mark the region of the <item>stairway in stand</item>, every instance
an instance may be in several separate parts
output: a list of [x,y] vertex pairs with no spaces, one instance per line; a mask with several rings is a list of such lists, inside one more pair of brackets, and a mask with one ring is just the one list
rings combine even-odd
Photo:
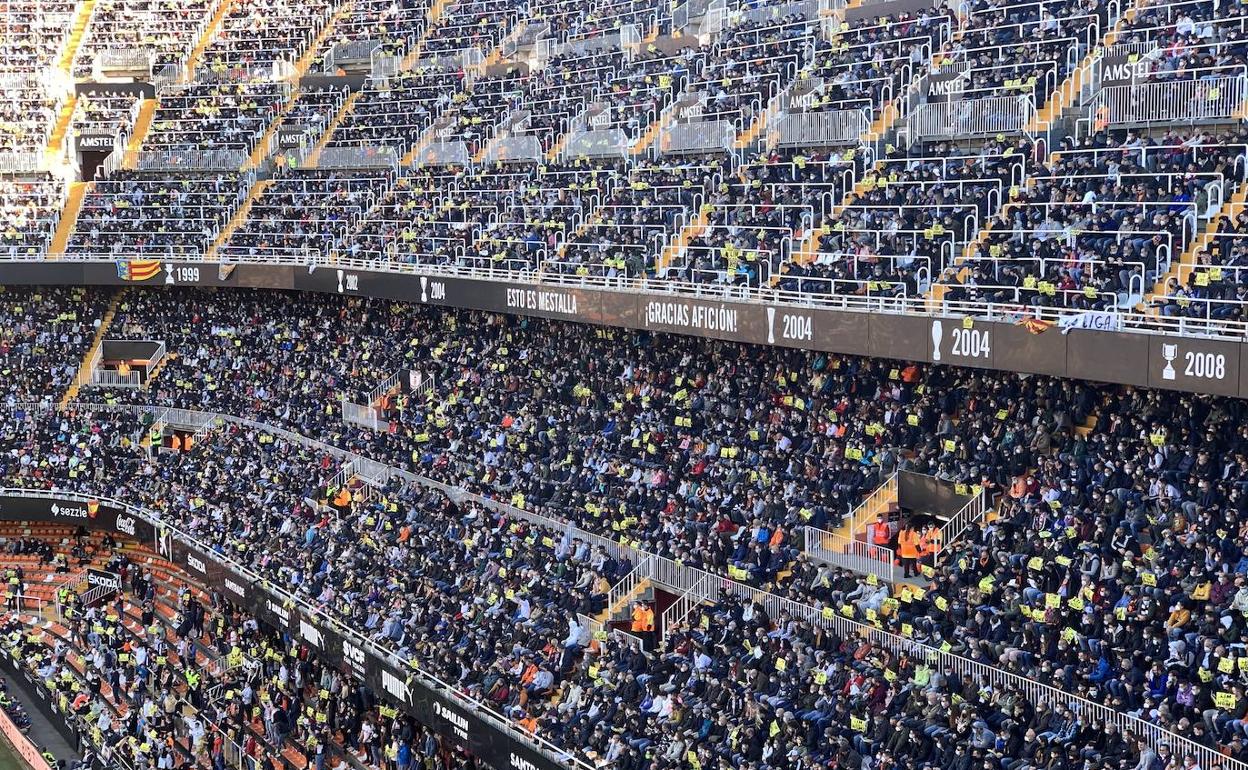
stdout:
[[142,384],[141,389],[145,391],[150,389],[154,381],[170,361],[177,359],[177,354],[166,351],[165,354],[148,375],[146,381]]
[[878,488],[861,503],[844,521],[841,526],[830,532],[835,536],[851,540],[867,541],[867,529],[879,514],[884,514],[886,518],[894,518],[900,509],[896,484],[885,484]]
[[660,115],[647,128],[643,134],[629,149],[629,153],[633,156],[642,156],[647,150],[658,138],[663,129],[668,118]]
[[283,123],[286,114],[298,100],[300,93],[300,89],[295,87],[288,98],[274,117],[253,149],[243,170],[253,170],[259,168],[269,156],[274,137]]
[[1173,279],[1178,281],[1179,285],[1187,285],[1190,274],[1196,269],[1198,255],[1209,247],[1217,233],[1220,221],[1224,218],[1231,221],[1243,210],[1248,202],[1248,184],[1243,184],[1223,205],[1216,215],[1208,220],[1204,230],[1197,235],[1177,260],[1172,260],[1167,272],[1160,275],[1153,289],[1147,296],[1146,308],[1154,297],[1163,297],[1168,295],[1167,285]]
[[655,272],[657,276],[663,276],[666,270],[683,257],[690,243],[706,231],[709,221],[709,212],[705,209],[700,211],[693,222],[683,227],[674,240],[665,247],[659,256],[655,266]]
[[646,578],[639,581],[627,592],[609,604],[610,605],[594,618],[605,625],[612,622],[630,619],[634,601],[653,601],[654,591],[653,583]]
[[57,69],[68,74],[72,71],[72,66],[84,33],[96,4],[96,0],[84,0],[76,6],[68,35],[64,47],[61,51],[56,64]]
[[45,150],[45,159],[50,167],[57,165],[57,159],[63,157],[65,150],[65,144],[74,110],[77,104],[77,99],[76,95],[70,95],[62,104],[58,112],[57,119],[48,140]]
[[93,183],[79,182],[72,182],[69,187],[69,191],[48,251],[48,259],[58,259],[65,254],[69,240],[75,228],[86,195]]
[[158,104],[155,99],[144,99],[140,104],[140,110],[136,120],[134,128],[126,146],[122,165],[124,169],[133,169],[137,167],[139,152],[146,134],[150,130]]
[[346,2],[337,10],[313,38],[302,55],[295,64],[295,81],[300,82],[307,73],[318,52],[337,26],[338,22],[343,18],[351,14],[355,10],[354,3]]
[[236,230],[246,219],[253,205],[261,196],[267,188],[273,184],[274,179],[259,180],[253,187],[248,197],[231,218],[212,245],[205,256],[206,261],[216,260],[219,249],[225,245]]
[[324,149],[328,144],[333,134],[344,119],[351,111],[354,104],[361,97],[362,91],[356,91],[349,95],[326,128],[321,138],[305,160],[304,165],[315,168]]
[[118,307],[126,290],[124,286],[116,292],[104,314],[91,344],[80,363],[75,379],[59,402],[58,407],[63,409],[69,403],[76,398],[82,386],[90,381],[91,365],[114,318]]
[[571,131],[567,131],[559,135],[558,139],[546,154],[547,161],[554,162],[558,160],[563,151],[566,147],[571,135]]
[[183,82],[192,82],[194,78],[194,73],[207,48],[215,36],[223,21],[232,9],[234,4],[234,0],[222,0],[211,20],[204,30],[188,58],[183,76]]

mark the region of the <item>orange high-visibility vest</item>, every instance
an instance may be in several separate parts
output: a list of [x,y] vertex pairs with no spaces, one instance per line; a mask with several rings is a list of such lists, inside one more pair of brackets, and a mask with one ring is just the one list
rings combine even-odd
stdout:
[[889,525],[885,522],[883,523],[878,522],[870,524],[870,531],[872,543],[881,546],[887,546],[891,540],[891,531]]
[[908,527],[900,532],[898,542],[900,558],[915,559],[919,557],[919,545],[917,533],[911,528]]

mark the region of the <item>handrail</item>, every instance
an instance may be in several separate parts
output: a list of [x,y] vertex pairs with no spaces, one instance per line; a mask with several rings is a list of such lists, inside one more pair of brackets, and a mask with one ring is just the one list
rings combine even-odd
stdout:
[[852,535],[869,525],[869,514],[879,503],[880,499],[889,497],[898,491],[898,474],[895,470],[888,478],[883,480],[870,495],[865,498],[850,512],[846,526]]
[[941,526],[940,550],[957,541],[967,529],[980,523],[992,504],[985,489],[980,489],[964,506]]
[[803,527],[803,553],[809,557],[841,568],[865,574],[872,574],[889,583],[898,581],[895,552],[890,548],[874,545],[854,537],[849,537],[808,525]]
[[697,607],[706,602],[714,602],[716,595],[711,582],[706,579],[702,579],[695,582],[676,599],[662,614],[661,619],[662,635],[664,640],[668,639],[674,630],[683,623],[686,619]]
[[[279,265],[303,267],[312,270],[331,267],[376,273],[437,275],[503,283],[525,280],[552,286],[571,286],[637,294],[649,293],[666,296],[683,296],[746,303],[937,317],[958,314],[991,320],[1015,322],[1019,315],[1018,306],[1006,303],[969,300],[939,302],[927,297],[887,298],[828,293],[804,293],[764,286],[713,285],[671,279],[550,273],[525,276],[497,268],[444,264],[387,261],[291,252],[281,256],[221,255],[221,265]],[[1200,326],[1193,324],[1191,319],[1181,326],[1173,319],[1139,311],[1117,310],[1123,330],[1131,333],[1164,334],[1240,339],[1248,335],[1248,321],[1221,321]],[[74,253],[58,255],[66,262],[115,264],[119,261],[144,258],[136,255],[101,255],[97,253]],[[1081,312],[1059,307],[1037,308],[1035,318],[1058,321]],[[23,255],[0,253],[0,262],[33,262]],[[202,254],[188,254],[180,258],[189,261],[202,260]]]

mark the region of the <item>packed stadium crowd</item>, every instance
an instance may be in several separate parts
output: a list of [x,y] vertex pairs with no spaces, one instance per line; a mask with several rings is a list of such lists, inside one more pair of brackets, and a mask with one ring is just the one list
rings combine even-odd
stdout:
[[[923,752],[901,760],[941,765],[956,757],[961,735],[979,737],[967,750],[1026,752],[1025,765],[1051,754],[1136,766],[1138,735],[1115,738],[1094,721],[942,670],[899,679],[900,671],[929,661],[893,661],[894,650],[837,634],[821,612],[849,617],[954,656],[1046,683],[1243,757],[1245,561],[1244,429],[1240,401],[710,342],[606,329],[578,335],[562,323],[395,305],[367,300],[245,292],[128,292],[112,324],[116,336],[166,340],[173,358],[145,391],[84,390],[80,402],[142,402],[246,416],[555,518],[679,563],[749,583],[814,607],[814,617],[769,617],[751,593],[731,592],[692,616],[648,656],[617,640],[587,640],[580,616],[602,612],[613,585],[632,567],[569,530],[530,523],[396,479],[370,495],[329,488],[343,460],[324,447],[232,422],[214,430],[195,451],[146,455],[145,426],[132,412],[11,410],[0,445],[0,471],[7,485],[86,491],[141,503],[300,596],[306,597],[552,741],[614,758],[704,755],[707,761],[828,761],[827,751],[876,756],[903,730],[923,734]],[[895,468],[921,471],[1000,494],[999,515],[944,548],[916,580],[890,584],[818,562],[801,553],[802,526],[836,527],[846,512]],[[337,399],[365,402],[376,383],[410,367],[428,388],[391,398],[380,432],[343,424]],[[723,745],[714,724],[722,718],[737,737]],[[965,706],[954,713],[940,701],[955,694]],[[843,715],[870,725],[856,731]]]
[[[443,769],[476,767],[476,761],[378,701],[374,695],[320,660],[314,649],[264,628],[255,619],[168,572],[167,565],[153,569],[154,555],[142,548],[80,530],[54,547],[90,551],[87,562],[120,575],[124,591],[92,605],[63,585],[54,617],[27,609],[4,614],[2,647],[13,663],[45,683],[53,711],[78,725],[84,740],[80,768],[209,768],[346,767],[349,759],[389,770],[418,766]],[[4,542],[9,554],[33,555],[55,550],[52,543],[38,532]],[[45,574],[49,566],[18,563],[15,591],[25,591]]]
[[100,290],[80,287],[44,287],[35,291],[7,289],[0,292],[0,392],[8,404],[32,398],[36,401],[54,401],[73,381],[82,358],[92,341],[107,305],[108,295]]
[[[0,487],[76,492],[134,503],[585,764],[630,770],[1218,770],[1248,762],[1248,416],[1241,400],[725,342],[337,296],[274,292],[10,287],[0,292]],[[1142,311],[1156,324],[1247,322],[1244,84],[1248,47],[1243,7],[1206,0],[895,3],[438,0],[15,1],[0,21],[0,258],[102,258],[334,259],[612,281],[647,278],[703,293],[764,287],[823,302],[828,295],[953,302],[1017,314]],[[69,538],[5,531],[0,652],[53,693],[52,707],[85,735],[83,767],[476,769],[479,762],[388,705],[305,646],[179,578],[134,546],[82,531]],[[922,512],[886,510],[861,537],[896,550],[904,570],[892,581],[805,549],[806,537],[841,529],[872,492],[898,471],[920,472],[987,498],[985,516],[945,543]],[[75,378],[110,310],[109,339],[164,341],[166,355],[141,388],[92,387]],[[89,564],[123,575],[124,593],[94,607],[58,591],[54,610],[23,607],[15,595]],[[646,560],[696,575],[685,614],[658,617],[629,590]],[[82,188],[70,186],[75,136],[113,136],[125,150]],[[167,407],[223,414],[160,451]],[[137,72],[158,83],[156,105],[98,82]],[[346,462],[356,456],[389,468],[364,478]],[[600,632],[631,613],[633,635]]]
[[[1129,15],[1116,3],[1030,3],[1006,12],[991,3],[849,14],[830,29],[806,3],[763,5],[732,11],[707,43],[674,33],[672,19],[633,3],[523,9],[483,0],[451,4],[412,26],[425,5],[354,8],[333,18],[333,3],[293,11],[242,4],[228,10],[197,65],[197,81],[165,85],[134,172],[117,170],[93,188],[67,246],[71,253],[206,255],[257,180],[222,177],[254,151],[275,120],[310,131],[303,159],[333,158],[328,175],[355,194],[319,197],[295,174],[258,190],[262,202],[225,247],[232,257],[338,255],[421,264],[764,286],[801,293],[912,297],[939,287],[937,298],[1081,311],[1144,307],[1164,316],[1238,322],[1244,307],[1237,263],[1226,252],[1194,261],[1202,270],[1171,270],[1239,187],[1246,170],[1242,126],[1229,131],[1191,125],[1136,129],[1131,118],[1032,143],[1029,136],[969,131],[952,144],[909,135],[900,151],[890,133],[873,148],[820,144],[815,130],[804,144],[759,126],[776,122],[765,109],[783,93],[784,116],[799,122],[861,110],[884,121],[897,95],[924,75],[954,83],[960,99],[1069,100],[1058,87],[1116,21],[1124,39],[1101,54],[1128,56],[1140,82],[1224,78],[1243,58],[1234,15],[1214,22],[1209,2],[1146,3]],[[157,3],[136,11],[109,3],[90,19],[74,72],[86,76],[103,46],[125,40],[104,21],[112,13],[145,29],[156,67],[186,67],[190,19],[212,11],[207,4],[176,11]],[[360,55],[362,24],[386,29],[375,42],[403,67],[368,79],[347,104],[334,84],[290,90],[266,79],[305,57],[333,71],[332,59]],[[56,101],[28,82],[12,83],[13,105],[30,101],[5,132],[15,153],[41,149],[51,133]],[[135,95],[101,89],[82,91],[71,117],[73,131],[130,132]],[[535,32],[555,36],[536,64],[503,58],[470,73],[464,66],[507,40],[532,45]],[[6,237],[46,249],[60,197],[24,214],[35,232]],[[342,158],[372,159],[379,148],[393,148],[405,172],[372,174]],[[652,25],[655,32],[634,50],[601,26],[608,18],[613,29]],[[541,153],[511,157],[495,142],[537,137]],[[737,140],[720,148],[706,138],[727,123]],[[549,167],[576,161],[580,173],[563,177]],[[301,17],[289,30],[273,25],[277,16]],[[505,191],[485,179],[518,176]]]
[[[100,75],[119,46],[141,40],[160,83],[154,120],[131,156],[90,189],[64,248],[71,254],[303,259],[335,256],[445,267],[753,286],[803,294],[931,299],[1048,312],[1141,310],[1166,319],[1197,319],[1216,325],[1243,321],[1246,293],[1232,249],[1202,250],[1210,224],[1229,238],[1247,165],[1238,113],[1202,123],[1179,112],[1222,99],[1243,60],[1240,11],[1219,15],[1211,2],[1049,2],[913,7],[821,9],[811,2],[752,3],[695,21],[636,2],[510,4],[499,0],[466,0],[446,4],[306,3],[298,8],[232,3],[197,49],[195,28],[221,9],[207,2],[176,9],[161,3],[104,3],[90,14],[71,70],[80,78]],[[1146,121],[1136,101],[1104,119],[1081,93],[1079,125],[1047,118],[1047,132],[1024,123],[1003,133],[977,127],[1009,101],[1070,108],[1069,79],[1085,82],[1088,58],[1106,87],[1117,58],[1126,58],[1132,84],[1200,86]],[[13,114],[0,135],[0,150],[36,154],[52,139],[59,96],[26,77],[4,84]],[[4,239],[13,255],[47,250],[64,195],[26,176],[0,194],[19,217]],[[137,125],[136,94],[93,86],[76,96],[70,132],[128,135]],[[932,108],[959,99],[944,129],[919,131],[900,121],[898,103],[918,90]],[[331,79],[289,86],[280,77],[310,64]],[[363,84],[333,80],[350,61],[373,64]],[[304,128],[304,137],[277,153],[273,130]],[[261,167],[270,155],[273,184],[236,171]],[[850,136],[836,132],[859,113],[864,127]],[[55,46],[18,73],[49,62]]]

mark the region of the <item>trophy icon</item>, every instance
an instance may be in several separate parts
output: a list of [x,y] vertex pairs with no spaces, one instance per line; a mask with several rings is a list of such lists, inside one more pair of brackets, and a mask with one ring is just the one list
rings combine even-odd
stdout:
[[336,270],[337,276],[337,289],[338,293],[344,293],[344,287],[343,283],[344,277],[344,270],[340,269]]
[[931,334],[933,346],[932,351],[932,358],[933,362],[939,362],[941,359],[941,352],[940,347],[943,336],[943,327],[940,320],[932,320]]
[[776,309],[769,306],[766,310],[768,325],[768,344],[775,344],[774,325]]
[[1163,358],[1167,361],[1162,371],[1162,380],[1172,381],[1176,379],[1176,371],[1173,365],[1178,353],[1177,344],[1169,343],[1162,345],[1161,349]]
[[421,295],[420,300],[422,303],[427,302],[427,284],[428,280],[426,276],[420,276],[419,280],[421,289]]

